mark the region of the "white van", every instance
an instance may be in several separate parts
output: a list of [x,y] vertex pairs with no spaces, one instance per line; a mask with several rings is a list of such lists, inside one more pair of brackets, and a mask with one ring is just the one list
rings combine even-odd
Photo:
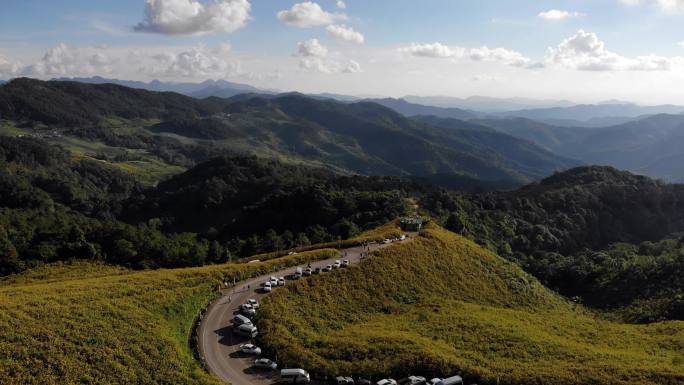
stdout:
[[310,381],[310,376],[308,372],[302,369],[282,369],[280,375],[281,382],[285,383],[300,384],[308,384]]
[[448,378],[442,379],[439,383],[438,381],[437,385],[461,385],[463,384],[463,380],[461,376],[456,375]]
[[251,324],[242,324],[238,326],[234,326],[233,331],[235,334],[248,338],[254,338],[258,335],[258,331],[256,327],[250,323]]

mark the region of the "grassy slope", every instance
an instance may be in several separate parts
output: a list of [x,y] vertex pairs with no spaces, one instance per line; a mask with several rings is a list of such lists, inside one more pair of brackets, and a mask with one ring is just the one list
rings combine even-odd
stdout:
[[566,302],[515,266],[459,236],[432,227],[424,236],[412,242],[387,249],[360,266],[298,283],[269,297],[260,314],[260,324],[267,348],[276,352],[280,363],[300,366],[330,374],[364,374],[377,378],[383,375],[401,376],[412,373],[436,376],[460,372],[468,378],[484,383],[521,384],[611,384],[681,384],[684,380],[684,322],[672,322],[638,326],[620,324],[600,319],[579,306]]
[[[146,184],[153,184],[172,175],[186,171],[183,167],[165,163],[157,157],[144,150],[109,146],[99,141],[81,139],[65,135],[43,138],[46,142],[59,145],[68,150],[75,159],[91,159],[107,163],[114,167],[133,174]],[[10,121],[0,121],[0,136],[15,136],[32,134],[33,130],[20,128]],[[136,160],[106,162],[96,158],[98,153],[113,156],[124,152]],[[130,122],[131,126],[124,126],[125,122],[117,121],[112,123],[111,130],[119,132],[132,132],[138,129]]]
[[216,384],[221,383],[209,375],[194,360],[187,341],[195,318],[203,307],[213,298],[216,285],[225,276],[240,275],[244,277],[269,271],[275,265],[283,266],[302,263],[310,259],[330,258],[336,254],[335,250],[325,249],[295,255],[263,263],[222,265],[185,269],[136,272],[91,263],[59,264],[45,267],[1,281],[0,292],[0,376],[3,385],[20,384]]
[[[222,383],[206,373],[193,358],[188,342],[194,321],[202,309],[214,298],[216,285],[227,276],[242,279],[310,261],[335,257],[337,250],[319,249],[257,263],[239,263],[172,270],[136,271],[88,262],[58,263],[37,268],[21,274],[0,279],[0,385],[85,384],[217,384]],[[396,226],[389,224],[358,236],[388,236],[396,231]]]

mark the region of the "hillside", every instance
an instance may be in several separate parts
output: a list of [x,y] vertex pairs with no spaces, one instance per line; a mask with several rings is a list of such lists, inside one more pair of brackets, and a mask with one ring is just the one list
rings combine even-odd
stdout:
[[13,138],[0,136],[0,275],[15,273],[39,264],[72,259],[95,259],[132,268],[182,267],[224,262],[234,258],[353,237],[362,231],[378,226],[406,213],[409,208],[406,199],[410,193],[423,188],[407,179],[384,177],[342,176],[323,169],[246,156],[215,158],[154,186],[143,185],[135,174],[109,162],[74,155],[64,149],[34,137]]
[[469,111],[458,108],[450,107],[436,107],[427,105],[411,103],[403,99],[384,98],[386,99],[369,99],[365,101],[376,103],[392,109],[408,117],[420,115],[430,115],[445,118],[459,119],[464,120],[478,117],[480,114],[474,111]]
[[563,127],[522,118],[490,119],[474,120],[470,123],[478,123],[495,129],[500,132],[531,141],[557,154],[579,160],[586,164],[607,165],[675,182],[684,182],[684,171],[678,166],[678,160],[684,156],[684,116],[662,114],[632,120],[626,123],[591,128],[577,127]]
[[595,118],[624,117],[632,118],[649,115],[660,114],[678,114],[684,112],[684,107],[675,105],[640,106],[640,105],[625,103],[606,103],[604,104],[586,104],[563,107],[540,108],[515,111],[508,111],[495,114],[502,117],[519,117],[542,121],[547,120],[573,120],[586,121]]
[[560,173],[515,191],[473,195],[445,192],[428,193],[420,202],[451,230],[460,233],[517,263],[548,286],[569,297],[574,297],[590,306],[612,310],[626,308],[631,321],[647,322],[665,319],[684,319],[684,294],[680,277],[684,271],[681,237],[684,227],[684,186],[668,184],[606,167],[583,167]]
[[217,385],[221,382],[206,372],[195,358],[190,342],[194,323],[199,314],[215,296],[216,287],[225,277],[262,275],[272,270],[272,266],[289,266],[336,255],[336,251],[323,249],[262,263],[230,264],[199,268],[138,272],[92,263],[75,263],[51,265],[0,280],[0,361],[0,373],[3,385],[85,384],[172,384]]
[[44,82],[28,79],[16,79],[0,89],[0,117],[31,134],[57,129],[61,134],[92,141],[127,151],[132,149],[145,151],[145,155],[156,157],[167,164],[188,167],[222,153],[242,154],[246,153],[296,162],[305,162],[368,175],[413,175],[452,174],[489,181],[508,181],[523,184],[577,164],[533,145],[503,134],[492,133],[489,137],[474,140],[458,131],[445,130],[415,122],[389,109],[374,103],[363,102],[350,104],[327,100],[319,100],[296,94],[273,96],[240,95],[230,99],[208,98],[200,100],[173,93],[159,93],[108,84],[86,84],[71,82]]
[[297,283],[271,295],[262,307],[258,323],[264,332],[260,343],[277,354],[281,364],[305,367],[316,373],[370,376],[374,379],[387,377],[400,378],[409,374],[422,375],[428,378],[461,373],[469,383],[581,385],[677,384],[684,380],[681,348],[676,336],[684,332],[684,323],[674,322],[642,326],[626,325],[602,320],[581,307],[562,300],[514,265],[458,236],[433,227],[415,241],[386,249],[360,266]]

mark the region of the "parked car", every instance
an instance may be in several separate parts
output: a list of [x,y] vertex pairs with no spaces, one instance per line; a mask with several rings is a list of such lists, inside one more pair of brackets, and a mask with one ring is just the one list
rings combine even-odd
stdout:
[[233,329],[233,333],[246,338],[255,338],[258,334],[258,330],[255,326],[250,323],[245,323],[238,326],[234,326]]
[[356,385],[372,385],[372,381],[368,379],[361,378],[360,377],[356,383]]
[[456,376],[449,377],[441,380],[441,381],[436,384],[438,385],[461,385],[463,384],[463,380],[461,376],[456,375]]
[[354,385],[355,383],[353,379],[354,378],[348,377],[339,376],[335,378],[336,385]]
[[238,326],[244,324],[252,324],[252,321],[248,318],[243,315],[238,314],[232,319],[232,323],[236,326]]
[[253,355],[260,355],[261,353],[261,348],[260,348],[255,345],[251,344],[247,343],[249,344],[244,344],[240,345],[240,351],[243,353]]
[[246,303],[251,305],[254,309],[258,309],[260,306],[257,300],[255,299],[248,299]]
[[348,267],[350,265],[350,261],[346,259],[342,262],[341,267]]
[[381,242],[384,244],[390,244],[392,241],[389,239],[385,239]]
[[429,384],[431,385],[435,385],[441,381],[443,380],[440,378],[434,378],[429,381]]
[[265,282],[262,288],[262,291],[266,293],[267,293],[272,291],[272,287],[270,281],[269,282]]
[[284,277],[279,277],[278,280],[278,286],[285,286],[286,281]]
[[272,287],[276,287],[278,286],[278,282],[279,282],[278,278],[274,277],[272,277],[271,276],[270,281]]
[[296,368],[298,369],[282,369],[280,375],[281,382],[285,383],[300,384],[304,383],[305,384],[310,382],[311,380],[310,376],[308,372],[302,369]]
[[321,270],[324,272],[329,272],[333,270],[333,269],[332,265],[328,265]]
[[425,385],[427,382],[426,378],[421,376],[409,376],[409,377],[402,379],[397,383],[400,385]]
[[277,368],[277,363],[269,359],[263,358],[261,358],[254,361],[254,367],[261,369],[274,370],[278,369]]
[[312,275],[312,269],[310,268],[308,268],[303,271],[303,276],[307,277]]
[[246,303],[240,306],[240,310],[243,315],[250,317],[254,316],[256,314],[256,310],[250,304]]
[[316,275],[321,273],[322,272],[322,268],[318,267],[313,270],[313,274],[315,274]]
[[391,379],[383,379],[377,382],[376,381],[376,385],[397,385],[397,384],[396,380],[389,378]]
[[342,263],[340,260],[336,260],[332,266],[334,270],[335,269],[336,269],[341,267]]

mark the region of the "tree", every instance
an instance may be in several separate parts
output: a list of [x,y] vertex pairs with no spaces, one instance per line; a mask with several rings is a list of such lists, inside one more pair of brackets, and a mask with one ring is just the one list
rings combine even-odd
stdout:
[[9,238],[7,233],[4,227],[0,226],[0,273],[4,275],[12,273],[17,271],[19,267],[19,256],[17,251],[13,244]]
[[309,239],[305,233],[301,232],[299,233],[298,233],[294,242],[295,242],[295,246],[300,247],[309,246],[311,243]]
[[262,251],[278,251],[283,249],[284,247],[283,241],[273,229],[269,229],[266,233],[262,240],[261,247]]

